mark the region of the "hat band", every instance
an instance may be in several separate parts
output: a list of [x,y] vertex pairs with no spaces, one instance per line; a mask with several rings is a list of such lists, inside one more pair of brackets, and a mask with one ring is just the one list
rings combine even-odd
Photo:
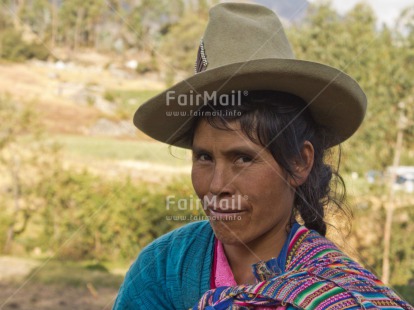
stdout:
[[206,70],[208,63],[205,52],[204,46],[203,39],[200,40],[200,44],[199,46],[196,60],[195,65],[195,71],[196,75],[198,73]]

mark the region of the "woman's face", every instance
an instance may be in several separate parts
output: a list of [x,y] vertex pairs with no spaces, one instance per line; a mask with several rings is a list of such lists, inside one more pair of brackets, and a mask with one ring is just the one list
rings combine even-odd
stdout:
[[203,206],[217,238],[225,244],[237,244],[254,245],[264,238],[270,238],[286,231],[286,226],[290,219],[294,196],[294,190],[289,183],[289,178],[286,173],[278,164],[269,151],[262,146],[255,143],[242,133],[238,122],[231,123],[232,130],[223,130],[212,127],[208,122],[201,120],[196,129],[193,142],[193,155],[192,182],[197,195],[203,202]]

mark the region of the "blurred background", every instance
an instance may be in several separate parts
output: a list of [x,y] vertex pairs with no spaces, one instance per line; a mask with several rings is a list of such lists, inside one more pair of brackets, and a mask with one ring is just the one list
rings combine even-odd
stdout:
[[[168,196],[185,199],[191,207],[195,199],[189,176],[191,161],[190,153],[153,141],[132,126],[132,115],[138,106],[167,87],[192,74],[198,45],[208,18],[208,9],[220,0],[0,0],[0,309],[110,309],[126,271],[141,249],[155,238],[188,222],[191,215],[200,215],[201,211],[196,208],[165,205]],[[324,1],[288,0],[266,1],[250,1],[266,5],[280,15],[297,57],[332,65],[348,73],[360,83],[368,96],[369,106],[364,124],[354,137],[332,152],[332,164],[337,166],[336,156],[341,153],[341,173],[347,185],[347,203],[353,214],[350,223],[341,214],[329,214],[329,235],[350,255],[374,272],[410,302],[414,302],[414,5],[408,1]]]

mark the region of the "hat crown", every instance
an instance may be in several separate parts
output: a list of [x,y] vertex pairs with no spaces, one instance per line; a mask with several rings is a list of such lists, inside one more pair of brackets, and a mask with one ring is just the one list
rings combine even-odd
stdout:
[[[210,18],[199,49],[196,64],[196,74],[180,82],[141,105],[134,115],[134,124],[141,130],[157,140],[185,148],[191,148],[192,141],[189,133],[195,116],[191,113],[197,110],[214,95],[231,94],[236,90],[241,91],[267,90],[290,93],[304,99],[316,123],[327,130],[331,135],[326,141],[328,146],[333,146],[349,138],[359,127],[364,117],[367,103],[367,98],[359,85],[350,77],[342,71],[320,63],[295,59],[279,19],[274,12],[262,6],[238,3],[222,3],[210,9]],[[201,104],[196,102],[201,98]],[[184,103],[180,99],[186,99]]]
[[217,5],[210,10],[209,22],[206,28],[202,41],[201,50],[206,61],[206,66],[204,69],[208,70],[234,63],[245,62],[252,60],[269,58],[294,59],[294,55],[281,23],[279,19],[273,11],[265,7],[259,5],[239,3],[223,3]]

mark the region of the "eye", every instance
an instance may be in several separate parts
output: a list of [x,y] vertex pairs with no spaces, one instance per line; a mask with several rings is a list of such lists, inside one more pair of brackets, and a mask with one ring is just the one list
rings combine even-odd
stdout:
[[239,164],[244,164],[249,163],[253,161],[253,158],[251,156],[245,155],[239,155],[236,159],[235,163],[241,165]]
[[211,161],[212,159],[210,155],[205,153],[193,153],[193,159],[194,161],[198,161],[202,162]]
[[200,154],[198,157],[199,160],[204,161],[209,161],[211,160],[211,156],[210,156],[207,154]]

